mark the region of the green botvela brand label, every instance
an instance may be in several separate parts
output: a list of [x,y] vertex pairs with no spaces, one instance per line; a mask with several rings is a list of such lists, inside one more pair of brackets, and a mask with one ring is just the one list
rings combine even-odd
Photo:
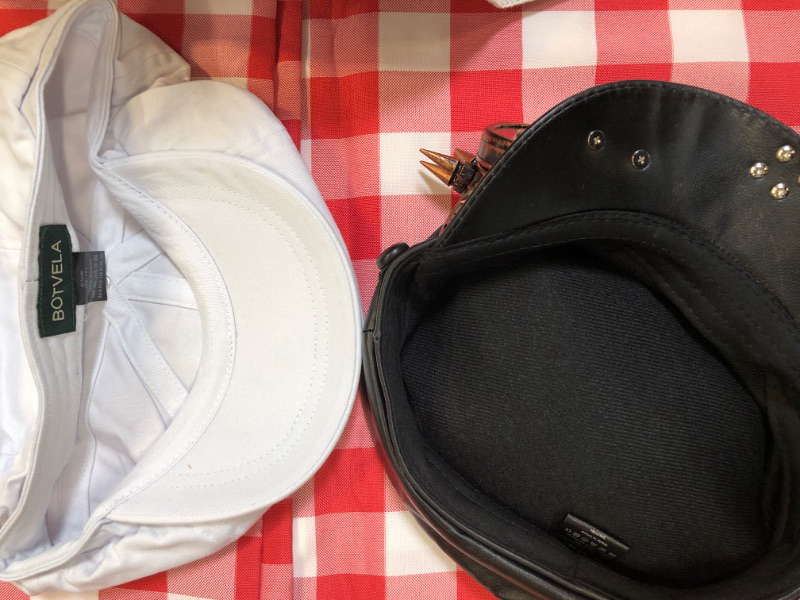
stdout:
[[76,311],[71,241],[67,227],[63,225],[48,225],[40,227],[39,259],[39,290],[37,307],[40,337],[47,337],[72,332],[76,330]]

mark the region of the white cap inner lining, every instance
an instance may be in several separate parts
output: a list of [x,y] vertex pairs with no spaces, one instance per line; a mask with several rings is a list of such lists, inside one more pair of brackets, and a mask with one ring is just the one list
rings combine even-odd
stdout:
[[[42,181],[28,234],[35,237],[43,224],[67,224],[72,232],[74,251],[102,250],[106,252],[109,301],[78,307],[77,340],[56,337],[40,340],[34,329],[32,340],[56,363],[61,352],[69,355],[81,368],[65,370],[52,402],[67,404],[70,417],[61,425],[76,428],[69,454],[61,457],[64,463],[47,505],[44,529],[36,532],[32,546],[55,545],[79,535],[93,510],[110,494],[170,424],[186,400],[197,373],[202,345],[202,329],[196,301],[183,275],[164,252],[97,179],[90,166],[87,133],[87,112],[92,70],[85,67],[94,63],[98,46],[77,29],[66,34],[61,53],[44,88],[44,112],[50,151],[43,154],[41,162]],[[10,514],[19,498],[21,479],[6,471],[8,493],[0,496],[0,508]],[[30,414],[3,420],[4,426],[18,427],[23,435],[9,436],[21,440],[30,427]],[[3,354],[1,370],[10,371],[18,358]],[[27,279],[38,279],[36,256],[32,254]],[[33,540],[16,538],[21,552]],[[58,365],[44,361],[43,370],[59,371]],[[29,406],[24,402],[6,405],[6,411],[13,406]],[[47,352],[47,347],[58,347],[58,352]]]

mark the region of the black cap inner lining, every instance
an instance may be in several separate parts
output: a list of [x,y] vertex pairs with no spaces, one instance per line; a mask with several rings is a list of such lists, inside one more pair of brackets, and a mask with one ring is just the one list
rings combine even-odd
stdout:
[[655,585],[689,587],[724,578],[754,563],[768,548],[795,542],[798,455],[790,442],[800,431],[797,409],[799,335],[791,316],[754,276],[719,249],[665,219],[617,210],[568,216],[508,234],[427,252],[415,272],[416,303],[426,308],[406,339],[402,367],[410,402],[424,436],[440,455],[481,491],[546,531],[571,510],[626,542],[638,541],[640,549],[610,568]]

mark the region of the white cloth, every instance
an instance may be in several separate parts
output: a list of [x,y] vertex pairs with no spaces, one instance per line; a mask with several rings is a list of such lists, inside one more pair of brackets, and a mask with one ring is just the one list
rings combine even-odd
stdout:
[[[116,585],[211,554],[246,531],[266,508],[294,491],[313,474],[335,445],[352,406],[360,371],[360,302],[351,263],[333,220],[282,124],[252,94],[219,82],[189,82],[187,63],[151,34],[118,13],[110,0],[75,0],[38,23],[0,38],[0,331],[0,575],[31,594],[52,590],[83,591]],[[76,331],[42,338],[37,323],[40,226],[67,225],[73,251],[105,251],[109,300],[76,306]]]

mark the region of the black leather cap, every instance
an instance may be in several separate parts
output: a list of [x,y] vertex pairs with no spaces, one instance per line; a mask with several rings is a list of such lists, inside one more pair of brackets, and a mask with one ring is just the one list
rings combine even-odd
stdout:
[[704,90],[666,83],[628,82],[593,88],[560,104],[528,129],[481,182],[442,235],[404,251],[383,272],[365,327],[365,372],[372,429],[393,483],[436,541],[495,594],[504,598],[616,598],[630,600],[789,599],[800,591],[800,330],[797,323],[800,276],[800,138],[792,130],[752,107]]

